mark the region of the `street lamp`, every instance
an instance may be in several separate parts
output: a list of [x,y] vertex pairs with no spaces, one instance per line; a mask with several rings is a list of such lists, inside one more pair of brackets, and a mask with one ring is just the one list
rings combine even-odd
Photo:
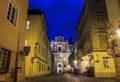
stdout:
[[74,67],[77,68],[78,68],[78,64],[77,60],[74,60]]
[[115,32],[117,33],[120,38],[120,26]]
[[77,60],[74,60],[74,64],[78,63],[77,62]]

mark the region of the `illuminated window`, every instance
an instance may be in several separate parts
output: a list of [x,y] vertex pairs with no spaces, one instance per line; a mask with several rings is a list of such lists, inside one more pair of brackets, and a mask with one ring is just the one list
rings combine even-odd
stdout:
[[57,50],[57,45],[53,45],[53,52],[56,52]]
[[66,62],[66,58],[64,57],[63,56],[63,61]]
[[14,2],[10,2],[8,8],[7,17],[8,21],[14,25],[15,26],[16,26],[17,16],[17,11],[18,13],[17,7],[12,3]]
[[71,45],[70,47],[70,52],[74,51],[73,50],[73,47]]
[[2,47],[0,54],[0,73],[7,73],[9,70],[10,59],[11,55],[11,51],[7,50],[3,48]]
[[41,52],[40,53],[41,50],[40,43],[38,47],[40,49],[38,50],[40,54]]
[[30,29],[30,21],[27,21],[26,29],[28,29],[26,30]]
[[37,46],[35,46],[34,49],[34,56],[37,56]]
[[63,44],[62,47],[62,51],[65,52],[66,52],[66,45]]
[[58,62],[61,62],[61,57],[58,57]]
[[43,63],[42,65],[42,72],[43,70]]

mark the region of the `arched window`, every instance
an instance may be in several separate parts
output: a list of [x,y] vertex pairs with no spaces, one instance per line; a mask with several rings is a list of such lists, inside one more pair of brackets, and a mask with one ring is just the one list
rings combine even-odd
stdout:
[[59,64],[59,67],[61,67],[61,64]]
[[61,51],[61,47],[58,47],[58,51]]

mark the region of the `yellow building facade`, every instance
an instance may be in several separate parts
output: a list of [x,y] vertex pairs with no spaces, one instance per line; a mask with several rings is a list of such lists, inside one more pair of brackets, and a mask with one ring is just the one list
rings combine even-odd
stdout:
[[87,72],[88,76],[90,73],[93,77],[93,75],[97,78],[115,78],[116,76],[115,65],[113,60],[114,60],[113,56],[113,52],[112,54],[108,54],[108,50],[110,46],[109,42],[108,41],[108,28],[107,24],[109,20],[108,19],[107,11],[106,7],[106,3],[105,0],[100,0],[102,1],[96,0],[86,0],[81,14],[80,19],[79,21],[76,29],[77,29],[78,50],[78,61],[80,62],[79,66],[83,73],[86,72]]
[[48,42],[49,44],[48,40],[49,41],[47,37],[46,28],[44,17],[43,13],[41,11],[35,10],[29,10],[28,15],[28,27],[26,29],[25,44],[26,45],[30,46],[30,52],[28,56],[26,56],[25,61],[26,61],[25,68],[25,77],[28,78],[40,76],[45,75],[49,73],[48,68],[48,63],[47,59],[48,55]]
[[24,79],[24,56],[20,54],[19,55],[19,51],[23,48],[24,48],[24,44],[25,36],[24,38],[25,33],[26,21],[27,17],[28,1],[29,0],[4,0],[6,1],[0,0],[0,81],[8,82],[19,81],[23,81]]
[[[114,53],[117,54],[120,52],[119,49],[120,46],[119,41],[119,34],[115,31],[117,31],[118,28],[119,30],[120,24],[120,18],[119,20],[120,16],[120,7],[119,0],[113,0],[115,1],[107,0],[106,1],[107,9],[109,20],[108,24],[109,30],[108,28],[109,36],[110,34],[108,41],[109,39],[109,43],[110,42],[114,48]],[[115,47],[114,44],[112,44],[112,43],[114,39],[114,43],[117,45]],[[110,6],[115,5],[112,7]]]
[[108,56],[107,52],[93,52],[89,54],[87,54],[87,55],[82,57],[83,60],[82,60],[80,68],[82,73],[86,72],[88,70],[85,68],[92,68],[91,73],[91,74],[94,73],[94,76],[98,78],[115,78],[116,76],[116,72],[114,63],[114,59],[113,58]]
[[120,33],[119,35],[120,31],[119,33],[120,23],[120,1],[118,0],[106,0],[107,11],[108,13],[109,20],[108,25],[109,29],[108,30],[109,36],[108,40],[111,45],[112,49],[113,49],[113,53],[115,58],[114,57],[116,70],[117,79],[120,80],[119,76],[120,78],[120,68],[119,70],[120,66],[120,54],[119,56],[120,52]]

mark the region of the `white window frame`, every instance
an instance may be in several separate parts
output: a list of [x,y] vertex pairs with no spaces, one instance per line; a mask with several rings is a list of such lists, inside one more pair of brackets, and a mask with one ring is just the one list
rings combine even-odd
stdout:
[[[16,26],[18,13],[18,9],[14,2],[13,2],[10,0],[8,4],[8,7],[6,19],[10,22],[8,23],[12,24],[15,28]],[[11,8],[10,6],[11,3]],[[14,13],[13,11],[14,8]]]

